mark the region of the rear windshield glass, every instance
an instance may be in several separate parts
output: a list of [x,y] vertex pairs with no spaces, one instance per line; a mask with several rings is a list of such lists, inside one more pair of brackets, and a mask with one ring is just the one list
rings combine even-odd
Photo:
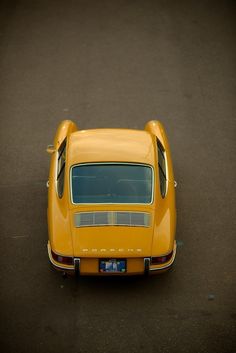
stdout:
[[88,165],[78,165],[73,167],[71,176],[72,198],[73,203],[79,204],[82,203],[141,203],[146,204],[152,202],[152,183],[153,175],[152,168],[146,165],[128,164],[92,164]]

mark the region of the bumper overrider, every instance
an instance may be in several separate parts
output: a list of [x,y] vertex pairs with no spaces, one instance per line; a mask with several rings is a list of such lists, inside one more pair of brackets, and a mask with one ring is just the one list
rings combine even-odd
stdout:
[[[174,242],[174,246],[172,252],[164,256],[155,257],[151,257],[127,258],[127,271],[123,273],[103,273],[99,271],[98,264],[99,258],[79,257],[67,257],[54,253],[51,248],[49,241],[47,245],[49,259],[54,268],[60,271],[66,272],[66,273],[77,276],[82,275],[127,275],[150,274],[155,274],[163,272],[167,270],[171,267],[174,262],[176,254],[176,242]],[[159,258],[162,263],[155,263]],[[70,261],[65,261],[65,259],[70,259]]]

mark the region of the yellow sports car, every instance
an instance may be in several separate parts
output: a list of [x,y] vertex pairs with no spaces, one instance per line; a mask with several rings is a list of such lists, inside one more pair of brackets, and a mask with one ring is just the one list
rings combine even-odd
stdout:
[[71,120],[65,120],[59,125],[53,145],[48,146],[47,151],[51,156],[50,173],[48,183],[48,230],[49,234],[48,249],[49,259],[55,268],[69,274],[84,275],[131,275],[155,273],[161,272],[169,268],[174,262],[176,251],[175,231],[176,227],[175,184],[170,151],[166,135],[162,124],[158,121],[151,121],[146,124],[144,131],[128,129],[102,129],[78,130],[77,126]]

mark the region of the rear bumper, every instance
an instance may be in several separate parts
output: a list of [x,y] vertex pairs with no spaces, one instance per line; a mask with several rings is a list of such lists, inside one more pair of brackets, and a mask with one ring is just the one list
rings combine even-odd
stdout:
[[174,243],[173,254],[170,260],[166,263],[159,265],[151,265],[151,257],[141,258],[127,258],[127,272],[123,273],[114,273],[116,274],[109,273],[105,273],[99,272],[98,267],[99,258],[74,258],[74,265],[63,265],[57,262],[52,258],[51,249],[49,241],[47,245],[49,259],[51,263],[55,269],[60,271],[65,272],[71,275],[83,275],[87,276],[91,275],[110,276],[120,276],[135,275],[152,274],[156,274],[167,271],[173,264],[176,256],[176,242]]
[[63,265],[55,261],[52,256],[50,242],[48,241],[47,245],[48,255],[50,262],[53,266],[56,269],[60,271],[67,272],[67,271],[72,273],[75,272],[75,266],[73,265],[71,266],[67,265]]
[[175,260],[176,254],[177,245],[176,244],[176,240],[174,243],[173,253],[171,258],[168,262],[161,265],[153,266],[151,265],[149,268],[149,272],[151,272],[152,274],[156,274],[154,273],[165,271],[169,269],[173,264]]

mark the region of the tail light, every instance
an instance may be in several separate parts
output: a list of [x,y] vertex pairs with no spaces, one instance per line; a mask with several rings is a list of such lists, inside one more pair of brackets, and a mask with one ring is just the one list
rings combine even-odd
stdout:
[[51,251],[53,259],[58,262],[62,264],[69,265],[73,265],[73,257],[64,256],[60,255],[57,254],[52,251]]
[[173,251],[169,254],[164,256],[154,257],[151,258],[151,264],[154,265],[162,264],[167,262],[171,259],[173,252]]

